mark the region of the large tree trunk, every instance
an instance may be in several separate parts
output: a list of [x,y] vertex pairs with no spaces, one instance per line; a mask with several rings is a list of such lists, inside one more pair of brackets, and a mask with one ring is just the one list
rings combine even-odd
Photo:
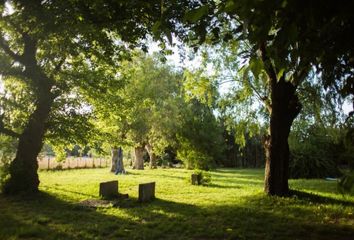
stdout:
[[123,173],[121,174],[125,173],[124,165],[123,160],[123,151],[121,147],[119,147],[118,152],[118,160],[116,174],[121,173]]
[[157,164],[155,152],[154,154],[152,146],[148,143],[145,147],[145,148],[147,151],[149,155],[150,161],[150,168],[153,169],[157,168]]
[[137,169],[142,170],[144,169],[144,161],[143,157],[144,153],[144,147],[142,146],[137,146],[139,147],[135,147],[134,151],[135,155],[133,167],[133,169]]
[[264,144],[265,144],[266,157],[265,178],[265,192],[270,195],[276,195],[280,196],[287,195],[289,191],[288,183],[289,153],[288,137],[293,120],[294,120],[300,111],[301,107],[297,96],[295,92],[296,88],[289,82],[285,81],[283,76],[277,83],[272,86],[271,99],[270,131],[270,135],[266,137]]
[[37,172],[38,166],[37,157],[43,145],[44,135],[46,131],[47,127],[46,123],[48,119],[54,98],[50,92],[50,85],[46,89],[42,89],[38,98],[35,111],[31,114],[28,122],[19,138],[19,141],[15,158],[11,163],[9,168],[10,178],[4,183],[4,193],[11,194],[15,194],[21,192],[37,192],[38,190],[39,180]]
[[118,149],[117,147],[113,147],[111,150],[112,156],[111,166],[111,170],[109,171],[114,172],[115,172],[117,168],[118,158]]

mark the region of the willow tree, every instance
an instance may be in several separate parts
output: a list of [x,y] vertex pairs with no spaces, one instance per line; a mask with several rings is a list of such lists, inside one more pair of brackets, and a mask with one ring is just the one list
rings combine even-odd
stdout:
[[109,92],[100,98],[91,98],[91,102],[98,117],[97,125],[106,136],[105,139],[111,143],[134,147],[134,160],[133,167],[136,169],[144,169],[144,164],[143,160],[144,150],[148,152],[150,159],[150,168],[156,168],[157,164],[157,156],[163,153],[166,147],[172,144],[175,138],[176,131],[179,125],[180,108],[182,100],[181,93],[181,84],[182,78],[181,74],[170,66],[161,62],[157,56],[150,56],[141,52],[135,52],[130,60],[122,62],[119,68],[119,79],[124,82],[124,86],[116,86],[116,88],[111,88]]
[[259,95],[266,107],[270,118],[269,127],[269,133],[265,139],[266,157],[265,192],[271,195],[285,195],[289,193],[288,180],[289,151],[288,138],[293,121],[298,115],[301,109],[301,104],[298,97],[299,87],[302,83],[309,80],[308,75],[314,68],[322,79],[322,84],[327,87],[334,86],[337,93],[349,96],[354,94],[353,82],[354,76],[353,71],[354,67],[353,56],[354,50],[351,44],[353,37],[350,33],[354,27],[354,18],[350,11],[353,6],[352,2],[339,2],[314,0],[308,1],[299,1],[293,0],[271,1],[225,0],[212,2],[205,1],[204,5],[188,12],[185,16],[185,20],[193,31],[193,44],[197,46],[201,42],[216,44],[222,42],[238,42],[247,45],[248,49],[239,53],[240,59],[244,60],[254,78],[260,78],[261,74],[266,74],[267,95]]

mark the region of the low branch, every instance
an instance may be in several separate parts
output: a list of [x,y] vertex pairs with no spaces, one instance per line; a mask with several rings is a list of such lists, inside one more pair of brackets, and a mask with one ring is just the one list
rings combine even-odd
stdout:
[[57,74],[60,70],[62,66],[65,62],[66,58],[64,56],[55,66],[51,75],[51,78],[53,78],[55,74]]
[[4,76],[8,76],[21,78],[22,79],[27,77],[25,75],[21,68],[0,68],[0,74]]
[[18,62],[23,63],[23,61],[22,56],[18,54],[11,50],[10,46],[9,45],[5,39],[4,38],[1,32],[0,35],[0,48],[2,48],[4,52],[14,60]]
[[270,113],[271,113],[272,107],[269,100],[267,96],[261,96],[261,95],[253,85],[250,81],[248,81],[251,88],[255,93],[259,100],[264,103],[265,106],[269,112]]
[[3,121],[3,116],[1,116],[0,119],[0,133],[4,134],[11,137],[18,138],[20,137],[20,134],[12,130],[5,127]]
[[1,133],[14,138],[19,138],[20,136],[20,134],[11,130],[6,128],[1,128],[0,126],[0,135]]

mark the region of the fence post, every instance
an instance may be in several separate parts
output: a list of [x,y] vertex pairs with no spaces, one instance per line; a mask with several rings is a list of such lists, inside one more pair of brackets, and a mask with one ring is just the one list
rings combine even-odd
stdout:
[[50,157],[48,155],[47,160],[47,170],[51,169],[50,168]]

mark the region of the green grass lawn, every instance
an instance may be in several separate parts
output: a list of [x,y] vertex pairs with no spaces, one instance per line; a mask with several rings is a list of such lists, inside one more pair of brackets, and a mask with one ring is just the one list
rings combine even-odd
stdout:
[[[187,181],[192,171],[177,169],[164,169],[139,171],[129,170],[129,174],[116,176],[109,173],[107,169],[83,169],[77,170],[40,172],[41,183],[40,188],[42,192],[36,197],[5,197],[0,195],[0,239],[163,239],[332,239],[354,239],[354,195],[344,197],[336,191],[336,182],[321,180],[290,180],[291,189],[298,190],[292,198],[267,197],[263,193],[263,170],[243,170],[220,169],[211,172],[212,181],[210,186],[193,186]],[[118,179],[120,193],[129,193],[129,199],[124,201],[117,207],[99,208],[95,209],[81,206],[80,201],[97,198],[99,182]],[[156,201],[143,204],[137,203],[138,183],[156,181]]]

